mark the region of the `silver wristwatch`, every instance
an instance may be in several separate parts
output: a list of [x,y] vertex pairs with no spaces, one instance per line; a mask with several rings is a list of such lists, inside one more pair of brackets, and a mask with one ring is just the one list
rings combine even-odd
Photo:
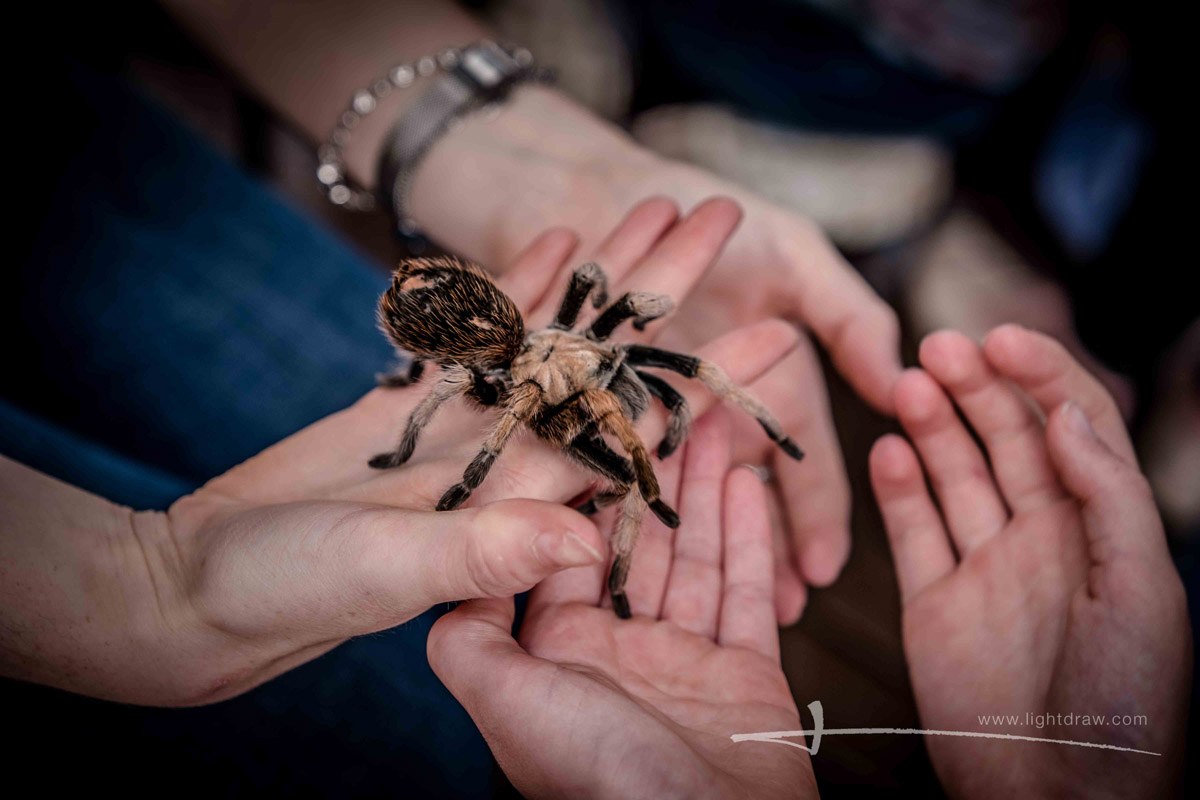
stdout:
[[516,84],[529,81],[552,82],[553,72],[536,66],[529,49],[485,40],[465,47],[450,48],[394,67],[368,87],[355,92],[347,109],[342,113],[328,139],[318,150],[317,179],[325,186],[330,202],[349,210],[362,211],[373,209],[376,201],[371,194],[353,185],[345,170],[342,154],[359,119],[374,111],[380,101],[394,90],[408,89],[419,77],[430,76],[433,81],[426,92],[389,132],[379,158],[379,197],[395,219],[397,232],[406,238],[419,239],[419,233],[408,212],[407,200],[412,176],[419,162],[439,136],[467,113],[501,103]]
[[399,234],[414,235],[418,229],[407,212],[411,181],[417,167],[434,142],[464,115],[503,101],[514,86],[524,81],[547,80],[549,76],[534,66],[528,51],[509,52],[493,42],[487,41],[464,48],[455,65],[436,77],[427,92],[398,121],[387,136],[379,158],[378,192],[385,207],[392,212]]

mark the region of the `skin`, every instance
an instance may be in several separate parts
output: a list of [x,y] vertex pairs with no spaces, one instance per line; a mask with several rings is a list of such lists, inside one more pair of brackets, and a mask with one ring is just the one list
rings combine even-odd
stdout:
[[[182,705],[206,703],[236,695],[355,636],[394,626],[438,603],[473,597],[512,596],[566,566],[605,561],[605,545],[592,522],[559,504],[585,491],[593,479],[529,436],[512,444],[466,510],[442,513],[429,511],[477,450],[491,417],[462,403],[443,410],[405,468],[383,472],[368,468],[367,460],[397,433],[426,388],[375,390],[354,405],[302,430],[174,503],[167,513],[132,512],[3,459],[0,504],[6,521],[0,535],[0,674],[132,704]],[[727,201],[710,201],[679,221],[672,204],[652,200],[637,208],[602,246],[618,281],[640,282],[645,274],[674,275],[680,296],[704,272],[739,219],[738,208]],[[546,295],[556,275],[568,265],[578,238],[560,229],[541,236],[518,258],[503,287],[535,318],[551,313],[558,294]],[[783,323],[766,323],[713,341],[703,352],[742,380],[752,380],[787,354],[796,338]],[[663,429],[662,414],[649,415],[641,434],[655,442]],[[685,390],[701,414],[714,400],[693,385]]]
[[[921,368],[908,371],[896,385],[895,404],[912,445],[896,435],[882,438],[871,452],[871,477],[893,548],[902,595],[904,644],[923,727],[935,729],[974,730],[1103,743],[1161,753],[1158,757],[1047,744],[930,737],[925,744],[947,792],[954,797],[1167,797],[1178,787],[1191,672],[1192,644],[1184,591],[1168,552],[1162,525],[1114,401],[1053,339],[1015,326],[994,329],[981,346],[954,332],[933,333],[920,347]],[[1002,727],[981,725],[978,714],[1029,714],[1146,715],[1146,724],[1024,724]],[[984,444],[985,457],[953,410],[952,401]],[[925,488],[928,476],[942,514]]]
[[799,717],[781,669],[773,603],[770,532],[765,488],[751,470],[731,468],[730,424],[725,411],[716,410],[698,421],[687,446],[664,463],[662,472],[684,521],[672,541],[665,527],[646,532],[664,546],[639,551],[631,576],[638,616],[623,622],[602,605],[603,568],[574,568],[540,584],[531,595],[518,642],[512,639],[513,601],[487,600],[464,604],[436,624],[427,643],[432,667],[476,721],[506,774],[525,797],[609,797],[817,797],[809,755],[798,749],[729,741],[734,732],[799,728]]
[[[784,318],[805,334],[791,355],[749,387],[779,414],[785,431],[805,448],[806,457],[802,463],[783,457],[752,435],[753,422],[737,421],[740,461],[771,464],[775,476],[771,496],[779,523],[775,528],[777,614],[785,625],[798,619],[807,599],[807,585],[825,586],[835,580],[850,555],[850,492],[813,336],[827,349],[834,365],[869,404],[886,413],[893,411],[889,392],[899,373],[897,316],[848,265],[819,230],[807,220],[699,170],[652,156],[549,89],[525,89],[493,124],[470,119],[435,148],[416,175],[413,190],[413,213],[435,238],[460,251],[499,264],[538,219],[579,230],[586,247],[638,197],[657,192],[686,205],[717,194],[734,198],[746,213],[746,223],[726,247],[716,265],[667,326],[660,339],[662,346],[689,353],[718,330],[728,330],[766,318]],[[480,196],[489,207],[450,224],[452,209],[462,210],[463,176],[473,176],[486,185],[524,185],[526,190],[494,203]],[[565,141],[554,147],[587,154],[586,160],[561,154],[545,141],[564,129],[579,142]]]
[[[591,251],[642,197],[662,194],[687,207],[717,195],[733,197],[747,212],[747,221],[661,337],[663,346],[691,352],[717,334],[779,316],[804,335],[790,355],[750,387],[780,414],[786,431],[808,454],[800,464],[781,456],[750,434],[752,423],[738,422],[739,461],[772,464],[777,478],[773,490],[777,614],[782,623],[795,622],[804,607],[807,585],[825,586],[837,577],[849,555],[850,493],[813,338],[827,350],[835,366],[871,406],[892,413],[891,389],[900,372],[897,317],[808,220],[690,166],[665,160],[643,149],[625,133],[552,89],[528,86],[519,89],[495,120],[476,114],[436,142],[415,172],[410,205],[415,220],[436,240],[453,251],[501,270],[535,234],[552,226],[566,226],[580,234],[583,250]],[[366,0],[320,3],[163,0],[169,11],[278,113],[315,142],[323,140],[355,90],[370,83],[399,60],[487,37],[488,29],[449,0],[415,0],[401,4]],[[349,174],[365,187],[374,186],[376,157],[390,124],[421,95],[417,90],[391,93],[376,112],[360,121],[345,155]]]

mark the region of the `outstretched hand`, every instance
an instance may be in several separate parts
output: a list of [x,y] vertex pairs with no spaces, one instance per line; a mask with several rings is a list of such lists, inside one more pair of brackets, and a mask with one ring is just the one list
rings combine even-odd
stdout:
[[666,460],[661,469],[665,495],[679,510],[683,525],[675,532],[649,519],[629,578],[635,618],[624,622],[603,606],[604,564],[567,570],[543,582],[532,592],[518,642],[512,638],[513,600],[479,600],[463,604],[435,624],[428,644],[431,666],[474,718],[508,777],[528,797],[816,797],[816,786],[807,753],[794,749],[731,742],[734,732],[797,729],[798,714],[781,669],[773,599],[770,534],[764,487],[754,472],[731,468],[729,421],[719,409],[699,421],[683,451]]
[[[692,292],[661,333],[660,345],[689,353],[716,335],[776,317],[788,321],[800,334],[796,348],[748,385],[779,417],[786,433],[806,451],[802,463],[782,456],[751,429],[753,424],[735,419],[738,461],[771,465],[775,476],[770,497],[773,505],[777,616],[784,625],[797,621],[807,600],[807,585],[824,586],[836,580],[850,553],[850,490],[817,351],[808,333],[827,350],[836,369],[872,407],[892,414],[891,390],[900,373],[898,316],[851,267],[811,221],[690,166],[663,161],[633,146],[604,140],[596,158],[603,169],[581,169],[530,192],[496,223],[496,235],[483,240],[461,226],[436,232],[468,253],[510,252],[532,224],[564,224],[582,233],[584,246],[606,270],[612,268],[603,248],[594,249],[614,217],[642,196],[655,193],[673,199],[660,201],[664,217],[677,213],[672,202],[693,203],[714,195],[730,196],[745,210],[746,220],[703,279],[679,262],[664,262],[652,290],[676,297]],[[457,199],[441,194],[429,181],[418,186],[424,206],[458,208]],[[569,117],[571,132],[580,135],[590,127],[556,104],[552,113]],[[538,116],[540,100],[531,93],[523,102],[521,114]],[[460,140],[489,135],[481,126],[458,133]],[[526,166],[530,175],[546,169],[540,163]],[[449,160],[452,147],[433,157]],[[544,122],[558,130],[558,119]]]
[[898,316],[857,273],[812,222],[749,193],[721,185],[709,175],[687,166],[669,169],[668,187],[655,187],[687,199],[698,193],[727,192],[745,208],[746,222],[662,338],[670,347],[694,347],[717,331],[731,330],[771,316],[787,319],[805,334],[791,354],[749,386],[769,407],[777,409],[785,431],[804,448],[807,457],[799,463],[762,444],[744,421],[737,421],[738,461],[769,464],[773,472],[771,502],[779,509],[775,531],[777,616],[782,624],[790,624],[800,617],[807,599],[807,586],[827,586],[837,578],[849,557],[851,497],[839,440],[833,423],[825,380],[813,339],[825,348],[834,366],[865,401],[879,411],[892,414],[891,390],[900,373]]
[[[871,454],[871,476],[893,548],[902,596],[904,645],[924,727],[1083,741],[1161,753],[1160,757],[1043,743],[932,737],[926,742],[935,767],[950,795],[969,798],[1044,796],[1167,797],[1180,768],[1192,648],[1184,592],[1167,550],[1162,526],[1113,398],[1052,339],[1014,326],[993,330],[982,348],[959,334],[939,333],[926,338],[919,353],[923,368],[908,371],[897,384],[894,403],[917,452],[897,435],[880,439]],[[956,405],[986,448],[986,458],[954,411]],[[935,491],[941,515],[925,487],[927,475]]]

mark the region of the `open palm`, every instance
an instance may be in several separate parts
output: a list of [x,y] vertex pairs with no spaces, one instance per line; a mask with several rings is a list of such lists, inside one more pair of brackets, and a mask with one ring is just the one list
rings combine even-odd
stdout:
[[794,749],[731,742],[731,733],[797,728],[798,714],[780,667],[772,591],[771,546],[763,485],[746,469],[730,470],[729,422],[718,412],[701,419],[685,450],[663,464],[664,490],[675,486],[682,524],[673,543],[670,530],[648,520],[628,584],[635,617],[625,622],[602,606],[603,565],[568,570],[543,582],[533,591],[517,643],[510,634],[513,617],[511,600],[471,601],[442,619],[430,634],[430,663],[475,719],[509,778],[526,796],[649,797],[816,797],[816,788],[807,754]]
[[[1182,725],[1179,687],[1187,684],[1190,635],[1179,582],[1167,556],[1163,534],[1113,401],[1052,340],[1011,326],[991,336],[986,351],[958,333],[929,336],[921,347],[922,370],[909,370],[897,384],[895,399],[900,418],[921,457],[899,436],[881,439],[872,454],[872,477],[893,546],[904,605],[904,642],[922,722],[930,729],[984,732],[1088,742],[1165,754],[1162,758],[1064,745],[932,736],[926,744],[946,788],[955,796],[1166,796]],[[987,448],[988,461],[957,416],[944,386]],[[1023,388],[1051,416],[1046,426],[1010,381]],[[924,485],[927,472],[941,507],[940,516]]]
[[778,416],[786,432],[803,445],[807,457],[799,463],[777,454],[746,421],[734,419],[737,462],[771,465],[775,476],[768,499],[777,509],[775,535],[777,612],[781,624],[795,623],[807,600],[807,585],[826,586],[834,581],[850,556],[851,492],[817,347],[822,345],[836,369],[870,405],[892,414],[891,389],[900,372],[898,317],[836,250],[820,229],[809,220],[691,166],[672,162],[657,162],[653,168],[638,169],[616,188],[607,183],[590,192],[575,191],[571,200],[547,212],[547,219],[567,220],[587,237],[597,237],[612,213],[595,200],[615,191],[617,209],[648,192],[662,192],[686,204],[714,195],[733,197],[746,212],[745,223],[661,334],[662,346],[690,352],[716,334],[769,318],[787,319],[801,333],[797,348],[750,386]]

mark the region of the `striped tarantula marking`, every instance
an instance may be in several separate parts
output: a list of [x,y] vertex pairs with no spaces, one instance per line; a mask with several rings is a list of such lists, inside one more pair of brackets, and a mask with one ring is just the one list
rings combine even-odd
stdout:
[[[545,329],[527,332],[519,311],[478,266],[452,256],[409,259],[401,263],[379,305],[379,324],[397,348],[411,355],[408,368],[380,379],[381,386],[405,386],[419,378],[425,361],[442,367],[432,391],[412,411],[395,450],[372,457],[369,466],[382,469],[400,466],[410,459],[422,430],[441,406],[459,396],[500,411],[480,450],[465,469],[461,481],[448,489],[437,504],[438,511],[459,507],[483,481],[513,434],[524,426],[603,479],[606,484],[579,508],[588,513],[612,503],[622,503],[611,541],[614,554],[608,583],[614,609],[622,619],[631,616],[624,588],[634,547],[647,508],[669,527],[679,526],[679,516],[663,499],[649,453],[633,426],[655,397],[668,411],[667,431],[656,452],[660,458],[670,456],[687,437],[691,416],[685,399],[669,382],[646,370],[661,369],[699,380],[720,398],[749,412],[786,454],[799,460],[803,454],[761,402],[711,363],[695,357],[647,346],[608,343],[608,338],[627,319],[639,330],[672,310],[670,297],[644,292],[627,292],[607,307],[607,278],[595,262],[575,269],[554,321]],[[600,313],[585,331],[574,330],[588,298]],[[609,444],[618,444],[624,456]]]

